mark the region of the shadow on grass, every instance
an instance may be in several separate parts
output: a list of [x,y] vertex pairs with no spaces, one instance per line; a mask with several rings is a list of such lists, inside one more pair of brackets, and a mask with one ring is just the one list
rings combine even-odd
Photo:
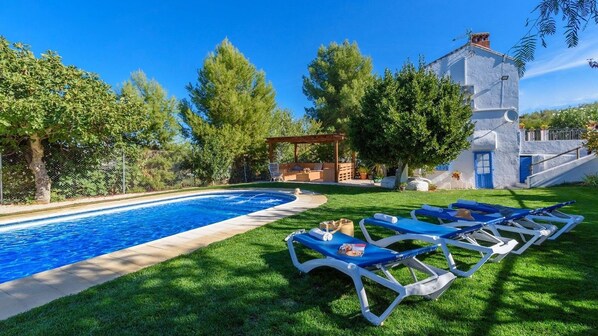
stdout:
[[[10,335],[37,334],[51,335],[78,334],[269,334],[402,334],[406,335],[443,334],[477,335],[488,334],[588,334],[597,329],[598,267],[594,248],[598,231],[598,207],[594,206],[596,192],[590,189],[558,188],[535,191],[457,191],[430,193],[388,193],[366,188],[310,185],[310,190],[326,194],[330,201],[320,207],[267,225],[208,247],[90,289],[77,295],[63,298],[0,323],[0,333]],[[508,205],[533,207],[576,198],[579,203],[566,209],[572,213],[581,213],[587,217],[575,230],[541,246],[535,246],[522,256],[509,256],[500,263],[486,265],[470,279],[460,279],[437,301],[432,302],[417,298],[409,298],[400,304],[382,328],[373,327],[362,318],[352,282],[345,274],[325,268],[301,276],[292,264],[283,238],[295,229],[315,227],[320,221],[344,217],[357,223],[361,218],[380,212],[408,216],[408,211],[423,204],[446,205],[458,198],[470,198]],[[371,295],[376,304],[387,303],[393,297],[383,290],[372,288]],[[304,184],[268,183],[264,187],[304,188]],[[439,260],[436,255],[426,260]],[[357,236],[363,237],[356,226]]]

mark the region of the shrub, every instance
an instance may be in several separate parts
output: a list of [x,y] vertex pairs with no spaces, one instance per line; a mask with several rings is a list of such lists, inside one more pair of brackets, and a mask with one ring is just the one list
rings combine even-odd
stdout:
[[597,187],[598,187],[598,174],[595,174],[591,175],[586,175],[584,179],[584,184],[588,186]]

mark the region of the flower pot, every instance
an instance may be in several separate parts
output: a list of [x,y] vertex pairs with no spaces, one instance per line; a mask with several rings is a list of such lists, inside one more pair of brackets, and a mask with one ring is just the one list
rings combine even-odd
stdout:
[[360,179],[364,180],[367,179],[367,173],[359,173],[360,175]]

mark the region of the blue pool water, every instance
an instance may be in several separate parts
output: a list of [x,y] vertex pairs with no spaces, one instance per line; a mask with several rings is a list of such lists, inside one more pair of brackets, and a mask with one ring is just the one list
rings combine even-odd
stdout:
[[0,227],[0,283],[24,277],[41,272],[172,235],[289,202],[295,199],[293,196],[275,193],[243,192],[230,193],[208,194],[140,204],[31,221],[22,222]]

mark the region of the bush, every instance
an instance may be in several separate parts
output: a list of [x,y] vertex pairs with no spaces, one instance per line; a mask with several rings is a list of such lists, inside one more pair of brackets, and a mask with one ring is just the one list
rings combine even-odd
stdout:
[[584,179],[584,184],[588,186],[597,187],[598,187],[598,174],[593,174],[595,175],[586,175]]
[[585,143],[586,148],[590,151],[598,151],[598,123],[594,122],[590,122],[587,127],[587,131],[583,134],[582,138],[587,141]]

